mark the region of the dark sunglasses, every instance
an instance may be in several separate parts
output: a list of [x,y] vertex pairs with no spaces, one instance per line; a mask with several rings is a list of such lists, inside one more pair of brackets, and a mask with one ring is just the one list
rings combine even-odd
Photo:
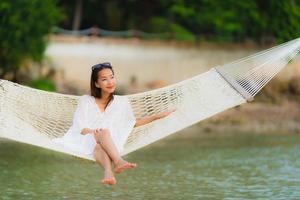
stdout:
[[98,69],[106,67],[112,67],[110,62],[103,62],[105,63],[100,63],[93,66],[92,65],[92,70]]

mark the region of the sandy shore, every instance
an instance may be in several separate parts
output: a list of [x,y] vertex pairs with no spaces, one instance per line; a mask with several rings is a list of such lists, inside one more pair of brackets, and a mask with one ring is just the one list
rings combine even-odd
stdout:
[[276,105],[265,103],[258,102],[246,104],[233,108],[204,121],[197,124],[195,127],[205,133],[216,132],[222,133],[223,132],[243,133],[266,134],[300,134],[300,103],[295,101],[290,101],[286,100]]
[[[203,43],[196,45],[171,41],[151,41],[135,39],[118,39],[85,37],[59,36],[52,36],[48,47],[46,51],[46,55],[56,69],[62,72],[63,76],[61,79],[67,82],[82,90],[88,90],[90,74],[90,67],[94,64],[99,62],[110,61],[113,65],[115,70],[118,83],[126,91],[132,77],[135,77],[140,88],[138,92],[152,89],[147,86],[158,82],[157,87],[172,84],[187,79],[204,72],[218,65],[222,65],[252,54],[264,49],[271,47],[269,46],[259,46],[252,44],[229,44]],[[298,57],[295,61],[282,71],[277,77],[288,78],[296,74],[300,74],[300,58]]]

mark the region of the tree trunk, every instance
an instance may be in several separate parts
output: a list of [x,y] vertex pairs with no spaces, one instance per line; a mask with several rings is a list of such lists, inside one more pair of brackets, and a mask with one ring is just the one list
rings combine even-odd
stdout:
[[5,77],[7,73],[8,72],[7,67],[3,67],[0,71],[0,79],[5,79]]
[[19,79],[18,74],[18,69],[16,68],[13,69],[13,74],[12,81],[16,83],[19,83],[19,80],[18,77]]
[[79,30],[82,18],[82,0],[76,0],[76,2],[74,14],[73,24],[72,29],[75,30]]

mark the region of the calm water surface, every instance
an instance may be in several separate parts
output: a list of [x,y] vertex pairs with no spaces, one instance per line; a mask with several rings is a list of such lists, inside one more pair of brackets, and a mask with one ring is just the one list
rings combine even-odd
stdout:
[[102,175],[102,170],[96,164],[69,156],[28,145],[0,139],[0,199],[100,199],[199,199],[300,199],[300,135],[250,135],[245,134],[221,135],[198,135],[190,137],[174,136],[128,155],[126,159],[139,163],[139,169],[132,171],[127,171],[117,176],[118,183],[115,187],[102,186],[100,182]]

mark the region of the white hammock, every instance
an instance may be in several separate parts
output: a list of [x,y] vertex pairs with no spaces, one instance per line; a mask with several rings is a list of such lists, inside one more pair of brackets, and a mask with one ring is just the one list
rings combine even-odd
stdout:
[[[153,122],[143,126],[134,128],[127,141],[122,156],[169,135],[218,113],[251,100],[268,82],[274,76],[288,63],[295,57],[300,50],[300,38],[294,40],[225,65],[216,67],[204,73],[178,83],[158,89],[128,96],[131,102],[136,118],[148,116],[161,111],[167,108],[176,106],[177,110],[167,117]],[[92,156],[81,155],[70,151],[61,146],[51,141],[52,138],[60,137],[66,133],[72,122],[73,114],[77,105],[78,96],[60,94],[51,92],[42,91],[17,84],[4,80],[0,80],[0,136],[5,138],[38,146],[84,158],[94,160]]]

